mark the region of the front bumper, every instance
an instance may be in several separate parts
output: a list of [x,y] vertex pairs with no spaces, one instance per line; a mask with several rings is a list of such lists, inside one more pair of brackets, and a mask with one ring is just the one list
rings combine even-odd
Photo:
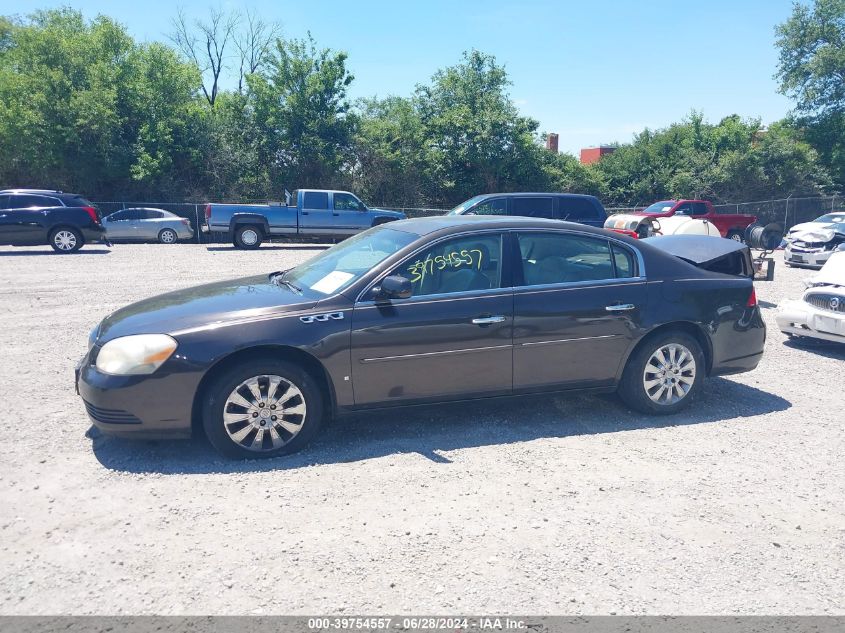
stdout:
[[787,245],[784,251],[784,262],[789,264],[817,268],[821,268],[828,260],[834,251],[815,248],[803,248]]
[[820,339],[834,342],[845,343],[845,315],[821,310],[802,301],[786,300],[781,303],[780,310],[776,316],[776,321],[779,328],[783,333]]
[[199,373],[183,370],[179,363],[167,362],[154,373],[146,376],[116,376],[104,374],[98,371],[92,361],[96,348],[92,349],[75,368],[76,391],[82,398],[86,411],[94,426],[109,435],[144,438],[190,438],[193,401],[199,381]]

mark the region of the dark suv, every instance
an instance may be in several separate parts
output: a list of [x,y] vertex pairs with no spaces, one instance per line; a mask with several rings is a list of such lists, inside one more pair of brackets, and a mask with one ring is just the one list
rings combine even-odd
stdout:
[[101,223],[97,209],[88,201],[79,195],[50,190],[22,189],[0,190],[0,244],[18,246],[48,244],[58,253],[70,253],[78,251],[86,242],[105,241],[105,230]]
[[602,228],[607,218],[606,212],[601,202],[595,196],[566,193],[520,193],[487,194],[476,196],[462,203],[450,211],[449,215],[506,215],[565,220]]

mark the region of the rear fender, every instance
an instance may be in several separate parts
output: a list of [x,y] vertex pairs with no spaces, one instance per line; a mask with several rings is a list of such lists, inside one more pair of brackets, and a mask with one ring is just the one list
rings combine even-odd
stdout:
[[260,227],[266,236],[270,234],[268,219],[263,215],[252,213],[234,213],[230,221],[229,232],[232,236],[239,225],[254,225]]

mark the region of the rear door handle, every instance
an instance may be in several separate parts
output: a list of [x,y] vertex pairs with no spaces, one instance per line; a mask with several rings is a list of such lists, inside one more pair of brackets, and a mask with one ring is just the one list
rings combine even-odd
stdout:
[[606,306],[606,311],[613,312],[617,312],[634,310],[636,306],[633,304],[618,304],[614,305]]
[[481,317],[472,319],[471,323],[478,325],[483,325],[499,323],[506,321],[506,317],[501,315],[495,315],[497,316]]

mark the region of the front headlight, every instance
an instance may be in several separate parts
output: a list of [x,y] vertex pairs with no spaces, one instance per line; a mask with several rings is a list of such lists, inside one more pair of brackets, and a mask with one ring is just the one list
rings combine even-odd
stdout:
[[141,375],[154,373],[173,353],[177,347],[176,341],[167,335],[161,334],[145,334],[121,337],[111,340],[104,345],[97,356],[96,367],[100,372],[115,375]]

